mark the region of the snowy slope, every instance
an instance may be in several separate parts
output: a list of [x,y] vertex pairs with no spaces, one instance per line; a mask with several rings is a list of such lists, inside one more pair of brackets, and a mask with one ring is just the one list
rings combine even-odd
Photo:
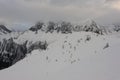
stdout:
[[[41,34],[34,36],[32,36],[35,33],[31,34],[31,36],[32,37],[27,37],[28,34],[23,34],[27,36],[25,37],[22,35],[20,39],[18,39],[18,41],[22,41],[21,38],[32,40],[32,39],[36,41],[40,39],[41,40],[47,40],[49,43],[49,45],[46,51],[40,50],[35,50],[25,58],[9,68],[4,70],[0,71],[0,79],[3,80],[50,80],[120,80],[120,54],[120,34],[118,33],[110,35],[98,35],[94,33],[88,32],[75,32],[72,34],[46,34],[46,37],[43,33],[42,36]],[[42,37],[39,37],[39,39],[37,38],[41,35]]]

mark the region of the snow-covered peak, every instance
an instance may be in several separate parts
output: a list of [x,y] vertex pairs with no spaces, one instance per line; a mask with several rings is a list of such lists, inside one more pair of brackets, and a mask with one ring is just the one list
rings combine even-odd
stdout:
[[[87,20],[84,25],[80,26],[77,26],[76,30],[73,30],[74,25],[68,22],[64,22],[57,24],[59,23],[50,22],[47,24],[42,23],[40,22],[36,24],[28,30],[24,32],[12,32],[5,27],[4,25],[0,25],[0,33],[4,33],[6,35],[0,35],[0,54],[4,54],[2,55],[0,55],[0,60],[2,64],[0,64],[0,65],[8,63],[8,59],[11,59],[12,57],[13,56],[9,56],[11,53],[16,55],[26,51],[23,51],[23,47],[27,48],[27,49],[26,53],[23,54],[24,56],[29,53],[37,49],[41,49],[46,50],[51,48],[54,52],[54,50],[58,51],[54,53],[58,53],[60,45],[59,43],[63,44],[62,47],[63,50],[65,50],[64,52],[59,52],[64,54],[67,53],[72,55],[74,55],[70,53],[76,53],[75,50],[76,51],[78,47],[78,51],[76,52],[81,52],[81,50],[88,49],[92,50],[94,49],[90,49],[91,47],[92,44],[95,49],[97,47],[93,45],[100,45],[100,49],[102,44],[102,48],[104,48],[104,49],[110,45],[106,42],[104,43],[105,38],[101,38],[102,37],[107,36],[109,35],[101,35],[104,34],[105,32],[107,33],[109,30],[107,28],[106,26],[102,26],[98,25],[95,21],[91,20]],[[18,55],[17,61],[15,58],[15,62],[16,62],[22,59]],[[90,47],[89,49],[88,47],[84,48],[84,47],[82,48],[83,45],[90,46]],[[99,41],[99,37],[100,39],[100,42],[95,42],[95,41]],[[90,41],[94,40],[95,38],[96,40],[92,42]],[[83,51],[82,51],[82,53],[88,53]],[[12,61],[9,60],[10,64],[11,64]],[[75,61],[73,60],[70,62],[72,63]],[[72,50],[72,46],[73,48],[73,52],[70,50]],[[51,45],[53,44],[55,44],[52,47]],[[91,44],[86,44],[89,42]],[[56,60],[55,58],[55,61],[58,61],[58,59]],[[59,46],[57,49],[57,45]],[[71,47],[69,48],[71,49],[67,49],[67,48]],[[25,44],[26,42],[26,45],[22,45]],[[11,34],[6,34],[9,33]],[[79,45],[80,43],[80,47]],[[9,54],[7,55],[5,54]],[[73,41],[74,40],[76,41]],[[101,42],[103,43],[100,43]],[[72,44],[74,45],[71,45]],[[55,49],[54,47],[55,46]],[[65,48],[66,46],[66,49]],[[19,52],[16,52],[17,51]],[[48,57],[47,58],[48,60]]]
[[100,34],[103,34],[102,29],[94,20],[87,20],[83,25],[82,29],[84,30],[82,31],[92,32]]
[[35,25],[30,28],[29,29],[29,30],[34,31],[40,30],[43,26],[45,24],[42,22],[37,22]]

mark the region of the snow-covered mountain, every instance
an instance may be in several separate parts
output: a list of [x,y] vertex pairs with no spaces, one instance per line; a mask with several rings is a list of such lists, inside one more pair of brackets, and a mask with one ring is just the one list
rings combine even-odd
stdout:
[[[0,71],[0,79],[5,80],[9,79],[16,80],[26,79],[31,80],[74,80],[72,79],[78,80],[82,79],[83,80],[115,80],[113,79],[118,80],[120,79],[120,62],[119,64],[120,56],[119,52],[120,48],[120,37],[119,33],[111,35],[98,35],[94,33],[88,32],[75,32],[71,34],[57,34],[47,33],[46,36],[48,37],[45,37],[45,33],[41,38],[42,40],[42,38],[46,40],[49,44],[46,50],[36,49],[32,51],[32,53],[27,55],[26,58],[25,58],[17,63],[11,67],[7,69]],[[38,37],[37,35],[36,38]]]
[[85,23],[84,24],[82,28],[83,31],[92,32],[98,33],[99,34],[103,34],[102,29],[102,27],[98,25],[95,21],[91,20],[89,20]]
[[[119,31],[114,31],[114,29],[108,29],[108,27],[104,27],[99,25],[94,21],[89,21],[91,22],[86,22],[85,24],[78,26],[73,25],[70,23],[65,22],[59,23],[61,24],[51,22],[47,25],[42,23],[37,24],[33,26],[28,30],[24,32],[12,32],[8,34],[2,35],[0,37],[0,69],[5,69],[1,71],[0,72],[0,79],[3,80],[11,79],[14,80],[22,80],[26,79],[31,80],[80,80],[119,80],[120,78],[120,65],[119,60],[120,54],[119,56],[120,48],[120,36]],[[74,30],[77,29],[79,30]]]

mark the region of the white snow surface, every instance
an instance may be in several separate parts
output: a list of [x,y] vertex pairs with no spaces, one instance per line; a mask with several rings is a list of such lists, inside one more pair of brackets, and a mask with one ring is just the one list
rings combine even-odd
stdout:
[[[49,44],[47,50],[43,51],[44,50],[36,50],[32,51],[32,53],[27,55],[27,57],[22,60],[18,62],[14,65],[6,69],[0,71],[0,80],[120,80],[120,34],[118,33],[106,35],[99,35],[89,32],[75,32],[71,34],[55,34],[57,33],[40,34],[40,31],[35,37],[33,32],[33,34],[27,34],[32,32],[28,32],[19,37],[19,39],[15,41],[18,42],[29,38],[29,40],[34,41],[41,40],[45,40],[50,43]],[[86,40],[89,36],[90,40],[88,41]],[[108,47],[105,46],[108,44]]]

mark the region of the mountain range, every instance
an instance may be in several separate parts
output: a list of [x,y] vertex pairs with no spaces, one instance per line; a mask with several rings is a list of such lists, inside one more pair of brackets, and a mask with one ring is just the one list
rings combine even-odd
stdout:
[[[120,44],[119,40],[120,40],[120,35],[119,36],[120,26],[119,25],[113,25],[108,27],[107,26],[101,26],[96,23],[94,20],[88,21],[82,25],[74,25],[68,22],[63,21],[63,22],[60,22],[61,23],[49,22],[46,24],[42,22],[39,22],[34,25],[27,30],[22,32],[12,31],[12,30],[7,29],[4,25],[0,25],[0,70],[4,70],[5,69],[9,71],[9,68],[10,70],[14,70],[14,67],[20,69],[22,71],[16,70],[16,72],[21,72],[27,73],[25,75],[27,75],[27,77],[24,78],[23,76],[23,79],[25,79],[26,78],[30,80],[33,80],[34,78],[31,77],[28,78],[28,75],[27,74],[29,74],[29,71],[28,71],[28,73],[23,71],[21,67],[25,67],[25,69],[27,69],[27,67],[30,67],[28,68],[29,70],[32,70],[32,68],[34,68],[36,72],[41,73],[39,71],[36,70],[40,69],[42,72],[43,70],[47,71],[47,75],[51,73],[54,74],[54,71],[58,72],[58,68],[62,69],[62,67],[64,67],[65,71],[67,71],[64,73],[63,74],[67,75],[67,73],[68,71],[72,71],[73,67],[72,67],[74,64],[78,64],[75,66],[74,67],[76,67],[76,69],[79,69],[78,71],[82,71],[82,68],[86,67],[84,70],[85,70],[85,72],[88,72],[89,75],[94,76],[92,74],[90,74],[92,71],[88,69],[86,66],[90,65],[90,69],[92,69],[95,76],[95,72],[94,71],[98,72],[96,75],[99,76],[99,79],[98,78],[93,78],[93,77],[88,76],[90,79],[89,80],[105,80],[107,78],[108,79],[112,78],[110,77],[105,77],[109,75],[109,76],[112,75],[112,74],[115,75],[113,70],[113,73],[109,74],[109,71],[106,71],[106,76],[103,76],[103,78],[98,75],[104,73],[104,71],[103,72],[100,72],[98,69],[100,68],[101,71],[103,68],[106,68],[113,65],[113,63],[111,63],[108,61],[109,60],[114,62],[114,65],[117,65],[120,66],[119,63],[117,63],[115,64],[115,62],[117,58],[119,61],[118,56],[120,56],[119,53],[120,51],[119,47],[120,47],[119,43]],[[49,75],[49,77],[51,78],[51,80],[56,80],[56,78],[57,78],[57,80],[66,80],[67,77],[63,77],[62,72],[59,73],[62,77],[61,79],[59,75],[55,75],[59,77],[59,79],[56,76],[55,79]],[[83,73],[80,72],[78,72],[80,74],[84,76],[81,76],[81,78],[78,78],[76,80],[82,79],[82,80],[88,80],[87,78],[84,77],[82,77],[85,76]],[[35,78],[35,80],[39,80],[38,75],[37,78]],[[73,77],[69,78],[69,80],[73,80]],[[69,66],[71,68],[65,69],[65,67],[68,67]],[[10,73],[5,72],[6,74],[11,75]],[[42,78],[41,79],[45,78],[45,76],[41,76]],[[107,69],[112,69],[113,67],[111,67]],[[0,76],[6,79],[4,76]],[[16,80],[16,78],[12,78],[13,79]],[[73,75],[72,73],[70,74],[72,76]],[[101,62],[105,60],[105,62]],[[49,66],[49,68],[45,66]],[[103,68],[101,68],[99,66],[103,67]],[[79,75],[77,73],[74,74]],[[120,78],[115,80],[119,80]],[[86,70],[85,69],[88,69],[88,71]],[[120,73],[119,69],[118,72]],[[3,75],[1,72],[0,73],[2,75]],[[109,65],[106,65],[108,63]],[[79,67],[76,67],[78,65]],[[18,67],[18,66],[21,66],[21,67]],[[54,69],[54,66],[56,69]],[[76,77],[79,77],[79,76],[76,76]],[[28,61],[29,63],[26,62]],[[113,53],[115,53],[114,55]],[[37,56],[35,56],[36,54]],[[111,54],[112,56],[110,56]],[[89,59],[91,60],[89,61]],[[81,62],[81,64],[79,64]],[[31,63],[30,65],[29,63]],[[62,66],[60,64],[62,64]],[[29,66],[27,66],[28,64]],[[82,65],[84,65],[83,67]],[[104,65],[106,65],[105,67]],[[36,67],[36,69],[34,67]],[[95,68],[97,68],[96,70]],[[76,72],[77,70],[75,70]],[[31,73],[30,75],[32,75]],[[64,79],[62,79],[62,78],[64,78]],[[94,66],[91,66],[94,65]],[[116,59],[115,58],[116,57]],[[79,68],[80,67],[80,69]],[[74,77],[75,78],[75,76]]]
[[[31,53],[33,50],[38,49],[46,50],[47,46],[54,41],[51,41],[55,38],[53,37],[51,37],[51,35],[67,34],[71,34],[75,32],[90,32],[94,34],[101,35],[106,35],[111,33],[109,32],[118,32],[120,30],[119,27],[113,26],[113,28],[111,30],[106,27],[100,26],[94,21],[92,20],[90,21],[88,21],[82,25],[72,25],[71,23],[63,21],[63,22],[58,23],[52,22],[52,21],[47,24],[42,23],[44,22],[39,22],[37,23],[33,26],[27,30],[23,32],[13,32],[5,27],[4,25],[0,25],[0,69],[3,69],[8,67],[14,64],[18,61],[22,59],[27,55],[25,54]],[[87,38],[89,41],[90,37],[90,36],[88,36]],[[49,34],[50,36],[48,36]]]

